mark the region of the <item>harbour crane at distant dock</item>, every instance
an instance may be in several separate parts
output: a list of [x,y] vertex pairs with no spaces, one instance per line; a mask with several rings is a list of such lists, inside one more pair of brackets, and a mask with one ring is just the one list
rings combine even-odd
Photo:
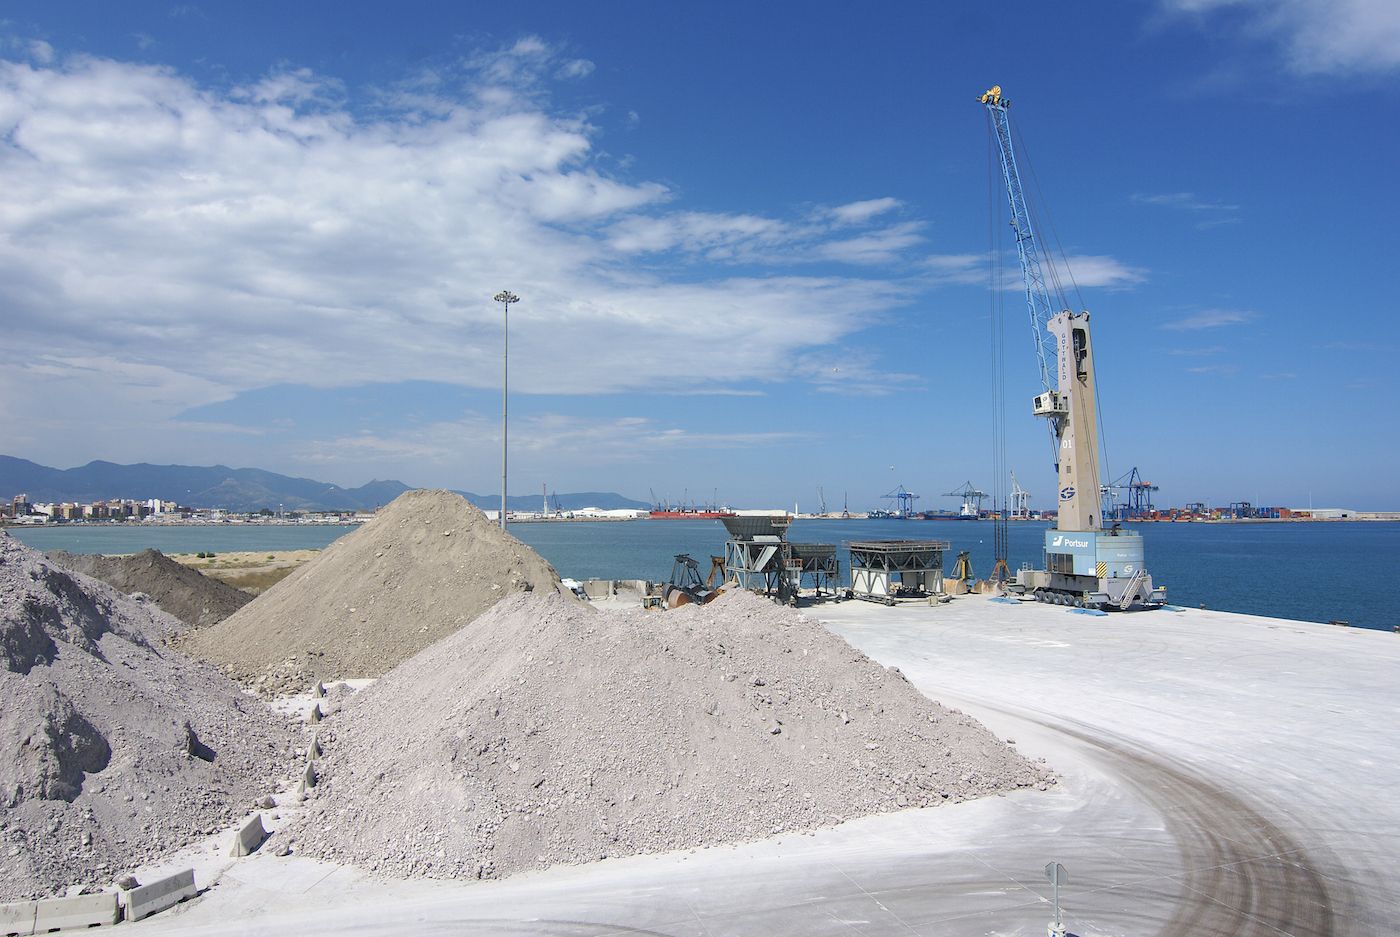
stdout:
[[1030,516],[1029,502],[1031,494],[1020,486],[1014,472],[1010,472],[1012,487],[1010,494],[1010,518],[1018,520],[1028,520]]
[[920,496],[909,491],[901,484],[893,491],[884,496],[882,500],[891,501],[891,507],[888,516],[893,518],[908,519],[914,516],[914,503]]
[[973,486],[971,482],[967,480],[961,488],[944,494],[943,497],[956,497],[963,500],[958,515],[958,519],[978,519],[981,515],[982,501],[988,497],[987,493]]
[[[1111,504],[1106,512],[1105,516],[1118,520],[1134,520],[1148,516],[1155,509],[1151,493],[1159,491],[1159,486],[1146,482],[1136,466],[1106,487]],[[1120,502],[1115,493],[1124,492],[1125,496]]]

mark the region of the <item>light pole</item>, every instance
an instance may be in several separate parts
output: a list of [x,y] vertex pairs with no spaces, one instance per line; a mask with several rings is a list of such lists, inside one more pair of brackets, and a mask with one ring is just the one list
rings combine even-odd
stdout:
[[502,452],[501,457],[502,469],[500,509],[499,522],[501,530],[505,530],[507,526],[507,456],[508,408],[508,314],[510,304],[518,302],[520,297],[507,290],[503,290],[494,296],[494,301],[502,303],[504,312],[503,317],[503,368],[502,391]]

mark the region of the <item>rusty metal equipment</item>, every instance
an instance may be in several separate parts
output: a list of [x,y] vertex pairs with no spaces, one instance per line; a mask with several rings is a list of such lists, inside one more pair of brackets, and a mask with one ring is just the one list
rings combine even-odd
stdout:
[[[699,564],[689,554],[679,554],[674,557],[672,573],[663,590],[665,605],[669,608],[676,608],[688,604],[706,604],[714,599],[722,590],[722,585],[718,588],[711,587],[709,580],[702,580],[699,569]],[[711,581],[714,574],[712,564]]]

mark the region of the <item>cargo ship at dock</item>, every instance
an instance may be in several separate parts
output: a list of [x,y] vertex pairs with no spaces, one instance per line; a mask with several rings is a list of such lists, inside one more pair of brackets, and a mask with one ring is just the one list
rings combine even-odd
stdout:
[[738,516],[736,512],[726,505],[721,505],[716,491],[713,500],[705,505],[698,504],[690,500],[687,493],[680,502],[674,504],[667,499],[658,499],[653,489],[651,507],[648,516],[652,519],[715,519]]
[[695,508],[689,509],[679,508],[675,509],[661,508],[655,508],[650,511],[648,516],[653,519],[713,519],[737,516],[737,512],[726,509],[709,509]]

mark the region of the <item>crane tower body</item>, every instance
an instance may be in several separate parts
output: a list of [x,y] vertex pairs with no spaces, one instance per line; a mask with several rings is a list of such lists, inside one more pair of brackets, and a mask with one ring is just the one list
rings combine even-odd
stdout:
[[1102,527],[1094,356],[1088,311],[1056,310],[1046,283],[1041,249],[1036,240],[1021,183],[1007,110],[1010,105],[996,86],[981,96],[995,131],[1023,277],[1043,389],[1033,400],[1033,414],[1048,419],[1055,446],[1059,490],[1056,528],[1045,531],[1045,569],[1022,569],[1007,591],[1033,593],[1039,600],[1090,607],[1128,609],[1163,604],[1166,589],[1154,586],[1145,566],[1141,534]]

